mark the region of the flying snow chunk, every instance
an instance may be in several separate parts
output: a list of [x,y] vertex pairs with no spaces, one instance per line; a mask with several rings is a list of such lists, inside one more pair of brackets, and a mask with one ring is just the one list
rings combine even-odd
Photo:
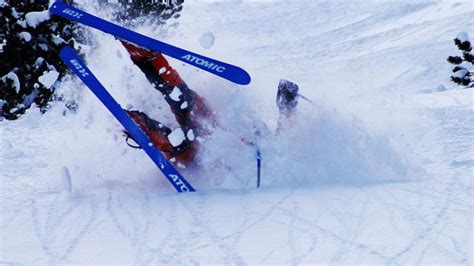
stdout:
[[57,80],[59,76],[59,73],[56,71],[52,70],[43,75],[38,78],[38,81],[47,88],[50,89]]
[[181,90],[177,87],[174,87],[173,91],[169,94],[170,98],[175,101],[180,101],[180,98],[179,98],[182,94]]
[[188,139],[192,141],[196,138],[195,137],[194,133],[192,129],[190,129],[189,131],[188,129],[187,135]]
[[30,12],[25,15],[26,23],[27,21],[28,26],[35,28],[41,23],[50,19],[50,15],[49,10],[44,10],[46,11],[36,12]]
[[24,32],[19,33],[19,37],[20,39],[26,41],[24,42],[28,42],[31,41],[32,37],[30,33],[24,31]]
[[185,139],[185,135],[182,129],[180,128],[178,128],[174,130],[168,135],[168,139],[173,147],[176,147],[182,144]]
[[188,102],[186,101],[182,103],[180,107],[182,109],[186,109],[188,106]]
[[9,73],[1,78],[2,80],[2,81],[6,82],[7,79],[13,81],[13,84],[17,93],[19,92],[21,87],[20,86],[20,82],[18,76],[13,72],[9,72]]
[[213,33],[211,32],[207,32],[203,34],[202,34],[199,40],[200,43],[202,47],[206,49],[210,49],[214,44],[215,40],[215,37]]
[[437,86],[435,89],[435,91],[439,92],[444,91],[446,91],[446,87],[445,86],[441,84],[442,85]]

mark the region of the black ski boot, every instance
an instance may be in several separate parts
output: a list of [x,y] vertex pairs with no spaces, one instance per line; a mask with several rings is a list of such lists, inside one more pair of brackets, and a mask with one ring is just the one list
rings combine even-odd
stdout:
[[281,79],[278,86],[278,89],[276,101],[277,107],[279,108],[280,114],[289,114],[293,112],[298,103],[298,92],[299,88],[297,84],[294,83],[287,80]]

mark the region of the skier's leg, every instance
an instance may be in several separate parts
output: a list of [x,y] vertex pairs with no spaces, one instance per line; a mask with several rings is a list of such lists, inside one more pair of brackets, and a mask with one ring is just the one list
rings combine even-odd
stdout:
[[186,134],[188,133],[196,135],[207,134],[205,123],[215,125],[215,119],[212,110],[203,98],[198,95],[195,91],[191,90],[181,78],[176,70],[170,66],[168,62],[162,54],[155,52],[148,51],[135,45],[126,42],[122,42],[130,54],[133,62],[139,67],[156,89],[160,91],[169,105],[178,122]]
[[[147,116],[142,113],[134,118],[148,134],[151,134],[153,141],[158,148],[163,151],[168,151],[172,148],[172,154],[168,152],[168,156],[176,157],[177,161],[188,165],[190,162],[195,163],[195,156],[197,153],[199,142],[198,144],[197,137],[208,134],[207,125],[215,126],[215,122],[214,115],[204,99],[188,88],[175,69],[171,67],[166,59],[159,53],[147,50],[130,43],[122,41],[122,43],[129,53],[133,62],[140,68],[147,78],[154,86],[158,90],[163,94],[165,99],[170,106],[171,110],[175,116],[177,121],[181,127],[182,133],[177,135],[184,136],[183,145],[178,147],[172,147],[169,137],[172,131],[168,129],[159,134],[148,131],[145,129],[150,123],[144,123],[140,124],[140,117]],[[148,118],[143,120],[152,120]]]
[[137,111],[127,111],[126,111],[130,116],[140,127],[151,140],[155,146],[162,152],[163,152],[166,158],[186,165],[192,164],[197,151],[196,145],[186,138],[179,140],[174,139],[172,143],[170,136],[173,132],[172,130],[161,123],[150,118],[144,113]]

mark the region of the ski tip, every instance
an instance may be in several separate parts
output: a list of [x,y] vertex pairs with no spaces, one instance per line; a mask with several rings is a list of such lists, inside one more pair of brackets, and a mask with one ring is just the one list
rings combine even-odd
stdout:
[[235,67],[231,73],[226,77],[228,80],[240,85],[246,85],[250,84],[251,80],[251,77],[248,72],[247,72],[243,69],[239,67],[233,66]]
[[251,80],[251,75],[250,77],[249,73],[242,69],[243,73],[243,74],[240,81],[242,81],[238,84],[245,85],[246,85],[250,84]]
[[62,4],[63,4],[63,3],[59,1],[54,1],[56,2],[52,3],[49,9],[50,11],[51,12],[56,9]]

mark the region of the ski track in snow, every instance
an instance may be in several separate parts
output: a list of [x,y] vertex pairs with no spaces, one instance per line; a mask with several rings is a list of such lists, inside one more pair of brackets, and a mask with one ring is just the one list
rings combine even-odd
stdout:
[[[254,190],[253,155],[243,155],[251,149],[242,148],[240,155],[217,147],[207,158],[213,169],[204,169],[199,177],[190,175],[190,182],[203,188],[198,193],[176,195],[142,151],[129,150],[124,144],[117,125],[96,100],[75,81],[64,81],[64,95],[77,95],[77,87],[81,87],[79,114],[62,116],[63,108],[57,105],[43,117],[34,109],[16,122],[0,121],[0,264],[13,265],[22,264],[49,265],[94,263],[148,265],[164,264],[179,265],[218,264],[234,265],[261,264],[379,264],[394,265],[445,264],[473,265],[473,249],[474,187],[471,179],[474,168],[474,125],[473,90],[451,90],[444,92],[428,92],[440,83],[449,84],[450,67],[444,58],[456,52],[451,40],[459,32],[473,27],[474,7],[468,2],[366,2],[358,1],[338,3],[323,1],[303,2],[255,3],[243,2],[226,4],[186,4],[177,31],[167,37],[171,43],[243,66],[252,73],[253,84],[243,90],[189,67],[173,62],[188,83],[215,104],[218,114],[234,111],[227,119],[242,122],[247,114],[237,113],[252,106],[261,119],[271,126],[276,117],[274,102],[275,87],[280,77],[293,79],[300,84],[301,92],[315,101],[319,107],[311,107],[300,101],[301,109],[311,114],[334,108],[343,114],[349,113],[359,118],[366,131],[349,131],[360,127],[358,122],[343,128],[330,128],[339,124],[326,117],[316,121],[331,121],[314,134],[328,134],[339,139],[332,144],[350,146],[335,148],[331,158],[353,159],[354,154],[344,148],[366,148],[368,161],[357,159],[361,170],[348,161],[354,176],[334,182],[310,180],[335,169],[292,161],[265,141],[262,147],[273,154],[263,155],[263,189]],[[168,110],[157,92],[150,88],[142,74],[126,58],[124,50],[110,37],[94,32],[97,42],[108,44],[95,47],[87,62],[103,83],[121,103],[141,108],[166,123],[172,123],[172,115],[162,113]],[[396,147],[414,154],[402,154],[405,159],[418,158],[415,164],[423,174],[398,180],[359,176],[377,165],[370,157],[395,168],[401,164],[389,154],[386,158],[369,145],[384,143],[371,137],[380,133],[395,138]],[[215,43],[209,50],[199,47],[199,38],[205,31],[215,35]],[[73,192],[66,192],[61,171],[66,166],[72,175]],[[274,137],[277,148],[295,147],[307,152],[300,144]],[[268,162],[269,158],[286,165],[280,169],[267,169],[279,164]],[[296,131],[312,133],[305,125],[296,125]],[[360,144],[347,137],[352,135],[364,137]],[[153,34],[153,29],[145,25],[138,30]],[[240,149],[238,140],[225,146]],[[247,134],[246,129],[236,129],[235,134]],[[223,138],[217,137],[211,141],[223,144]],[[235,169],[225,177],[225,167]],[[222,158],[228,165],[218,168]],[[306,158],[320,155],[303,154]],[[115,73],[124,73],[119,80]],[[195,24],[196,16],[203,19]]]

